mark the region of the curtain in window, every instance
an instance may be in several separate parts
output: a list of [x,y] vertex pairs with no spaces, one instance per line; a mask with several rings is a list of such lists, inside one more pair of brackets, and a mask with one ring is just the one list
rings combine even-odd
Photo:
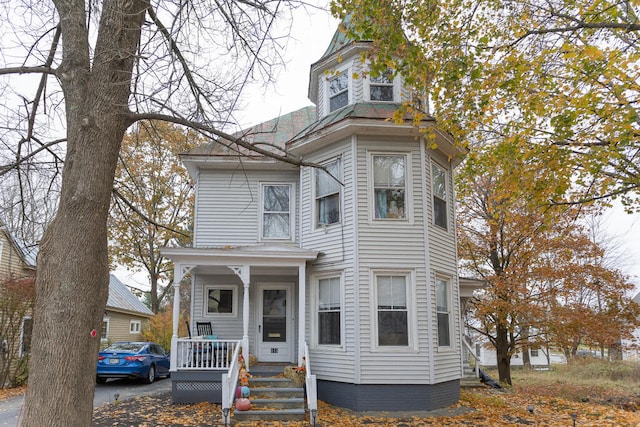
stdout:
[[378,319],[378,345],[383,346],[404,346],[408,345],[408,319],[406,285],[406,276],[377,276],[377,297]]
[[377,155],[373,157],[374,179],[374,186],[375,218],[405,218],[405,156],[401,155]]

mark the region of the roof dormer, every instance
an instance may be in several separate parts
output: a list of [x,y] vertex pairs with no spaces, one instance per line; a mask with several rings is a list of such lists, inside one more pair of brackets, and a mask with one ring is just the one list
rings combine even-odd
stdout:
[[365,102],[380,103],[400,103],[407,99],[410,93],[403,88],[401,76],[394,74],[393,70],[389,70],[381,75],[371,76],[365,54],[371,49],[372,42],[365,40],[354,40],[346,36],[344,27],[350,25],[350,21],[348,17],[343,20],[322,57],[316,63],[312,64],[310,72],[309,98],[317,107],[317,113],[319,119],[347,106]]

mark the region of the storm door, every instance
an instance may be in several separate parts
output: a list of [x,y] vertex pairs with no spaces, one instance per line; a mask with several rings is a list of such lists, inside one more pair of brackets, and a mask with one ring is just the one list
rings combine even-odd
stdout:
[[292,285],[259,285],[258,294],[258,318],[257,333],[258,360],[262,362],[291,362],[293,355],[293,345],[292,298]]

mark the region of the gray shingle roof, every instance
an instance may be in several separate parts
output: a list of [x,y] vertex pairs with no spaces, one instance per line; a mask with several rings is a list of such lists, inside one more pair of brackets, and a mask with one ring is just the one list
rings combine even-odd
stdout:
[[153,316],[153,312],[128,289],[125,284],[112,274],[110,274],[109,291],[109,295],[107,303],[107,308],[126,311],[148,316]]

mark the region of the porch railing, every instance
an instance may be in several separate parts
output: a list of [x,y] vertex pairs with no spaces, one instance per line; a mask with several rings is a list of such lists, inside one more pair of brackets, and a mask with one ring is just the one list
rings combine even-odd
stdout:
[[222,373],[222,420],[225,426],[230,424],[230,409],[232,408],[238,381],[238,374],[240,369],[239,358],[241,345],[237,345],[235,348],[231,358],[228,373]]
[[480,362],[479,357],[471,346],[472,342],[471,337],[465,334],[462,340],[464,346],[463,351],[463,356],[464,362],[470,365],[471,357],[475,358],[474,369],[474,374],[476,378],[479,378],[479,368]]
[[309,411],[310,417],[310,424],[315,427],[317,418],[317,390],[316,375],[312,375],[311,364],[309,354],[309,350],[308,345],[305,340],[304,345],[305,369],[305,379],[307,398],[307,407]]
[[233,362],[233,354],[239,350],[241,341],[235,340],[228,340],[197,338],[179,338],[177,342],[177,370],[228,370]]

